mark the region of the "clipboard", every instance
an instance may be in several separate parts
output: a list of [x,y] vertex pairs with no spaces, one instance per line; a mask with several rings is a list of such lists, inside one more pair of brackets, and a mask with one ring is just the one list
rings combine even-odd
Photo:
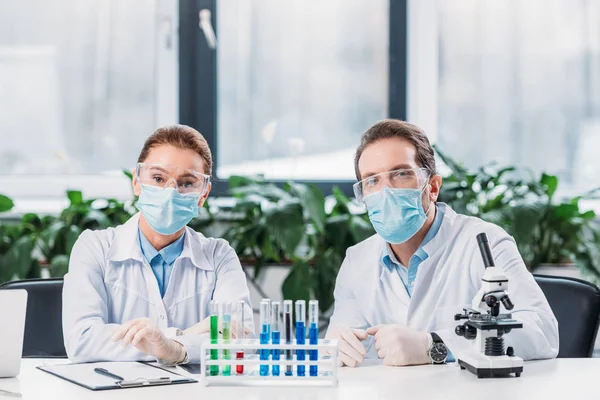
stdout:
[[[38,366],[38,369],[85,388],[94,391],[144,387],[149,387],[178,384],[191,383],[197,383],[198,381],[151,364],[140,362],[98,362],[96,363],[67,364]],[[125,378],[121,381],[99,374],[93,370],[97,368],[103,368],[114,374]]]

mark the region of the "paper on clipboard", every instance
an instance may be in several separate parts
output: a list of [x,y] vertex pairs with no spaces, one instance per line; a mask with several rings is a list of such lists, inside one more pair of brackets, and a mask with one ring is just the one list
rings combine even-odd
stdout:
[[[143,386],[163,384],[190,383],[196,381],[187,377],[159,368],[139,362],[100,362],[96,363],[72,364],[51,365],[38,368],[42,370],[84,387],[94,390],[102,390],[115,388]],[[102,375],[93,370],[97,368],[103,368],[116,375],[121,376],[127,384],[121,385],[113,378]],[[134,384],[139,381],[139,385]]]

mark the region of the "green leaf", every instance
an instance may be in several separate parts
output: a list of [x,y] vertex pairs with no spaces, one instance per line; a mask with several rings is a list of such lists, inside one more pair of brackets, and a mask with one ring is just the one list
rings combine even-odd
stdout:
[[81,233],[81,228],[77,226],[69,226],[66,231],[65,236],[65,248],[66,252],[70,255],[72,249],[75,243],[79,237]]
[[5,267],[10,267],[12,274],[16,274],[19,279],[23,279],[27,277],[32,264],[32,254],[34,247],[34,241],[32,236],[28,235],[27,236],[23,236],[16,240],[4,257],[2,262]]
[[83,196],[81,191],[69,190],[67,192],[67,197],[69,198],[71,205],[78,205],[83,203]]
[[556,191],[558,184],[558,179],[556,176],[550,175],[543,173],[541,179],[540,178],[540,183],[544,186],[547,196],[551,199]]
[[324,230],[325,218],[325,197],[319,189],[312,185],[307,185],[290,182],[287,186],[290,192],[298,198],[302,204],[305,218],[313,222],[316,230],[321,232]]
[[132,171],[125,169],[122,170],[123,173],[129,180],[131,183],[133,180],[133,175]]
[[11,210],[14,206],[14,202],[9,197],[0,194],[0,212],[6,212]]
[[264,183],[264,178],[258,176],[254,177],[236,176],[230,176],[228,180],[228,185],[230,189],[242,187],[259,184]]
[[60,254],[53,257],[50,262],[50,268],[51,268],[50,272],[53,277],[62,277],[68,272],[69,260],[69,256],[62,254]]
[[283,298],[295,301],[300,300],[305,300],[307,303],[310,299],[311,278],[310,267],[305,261],[297,261],[292,267],[290,272],[284,281],[281,287]]
[[323,313],[329,310],[333,306],[334,300],[333,294],[338,271],[341,265],[343,256],[338,252],[333,249],[328,249],[319,256],[315,258],[315,264],[313,270],[313,284],[314,296],[319,302],[319,308]]
[[305,234],[305,228],[301,206],[296,199],[293,201],[280,201],[273,207],[264,211],[266,225],[269,233],[275,243],[291,258]]

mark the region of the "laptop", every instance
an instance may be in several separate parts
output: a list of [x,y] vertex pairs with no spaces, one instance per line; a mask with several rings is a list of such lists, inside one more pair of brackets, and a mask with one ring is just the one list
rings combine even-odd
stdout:
[[20,371],[23,344],[27,299],[27,291],[22,289],[0,290],[0,356],[0,378],[7,378],[16,377]]

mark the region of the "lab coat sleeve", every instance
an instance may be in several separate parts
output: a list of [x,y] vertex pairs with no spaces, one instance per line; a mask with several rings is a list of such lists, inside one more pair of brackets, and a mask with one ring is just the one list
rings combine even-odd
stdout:
[[357,266],[352,263],[350,249],[349,249],[343,262],[337,277],[334,292],[334,310],[330,320],[329,326],[340,325],[353,328],[366,329],[368,326],[360,300],[356,292],[356,287],[357,283],[364,284],[361,280]]
[[64,341],[67,354],[70,360],[76,362],[115,361],[151,361],[151,357],[139,351],[132,346],[123,347],[120,342],[112,342],[111,337],[118,324],[108,324],[108,294],[104,283],[101,260],[103,256],[97,233],[85,230],[80,236],[73,247],[70,259],[69,270],[64,279],[63,296],[63,313],[62,317]]
[[[225,242],[216,249],[215,259],[218,263],[215,269],[216,277],[215,288],[211,299],[221,302],[232,302],[232,307],[233,319],[237,309],[237,305],[240,300],[245,301],[245,310],[244,327],[250,331],[249,337],[254,337],[254,321],[252,308],[245,274],[236,253],[230,246]],[[199,363],[201,358],[201,345],[211,337],[209,333],[198,335],[187,335],[179,336],[173,339],[183,344],[186,349],[189,363]]]
[[[509,295],[515,307],[512,311],[513,317],[523,323],[523,329],[513,329],[505,338],[505,347],[512,346],[516,355],[526,360],[556,358],[559,348],[558,323],[541,289],[535,281],[533,276],[527,269],[512,237],[503,231],[501,235],[488,235],[491,237],[495,236],[491,246],[496,266],[503,269],[509,281]],[[474,349],[474,342],[466,340],[455,335],[454,329],[448,329],[437,332],[456,356],[460,357],[461,351]],[[475,284],[481,285],[481,277],[483,273],[483,265],[478,250],[471,260],[472,274],[477,277]],[[506,312],[502,307],[502,312]]]

